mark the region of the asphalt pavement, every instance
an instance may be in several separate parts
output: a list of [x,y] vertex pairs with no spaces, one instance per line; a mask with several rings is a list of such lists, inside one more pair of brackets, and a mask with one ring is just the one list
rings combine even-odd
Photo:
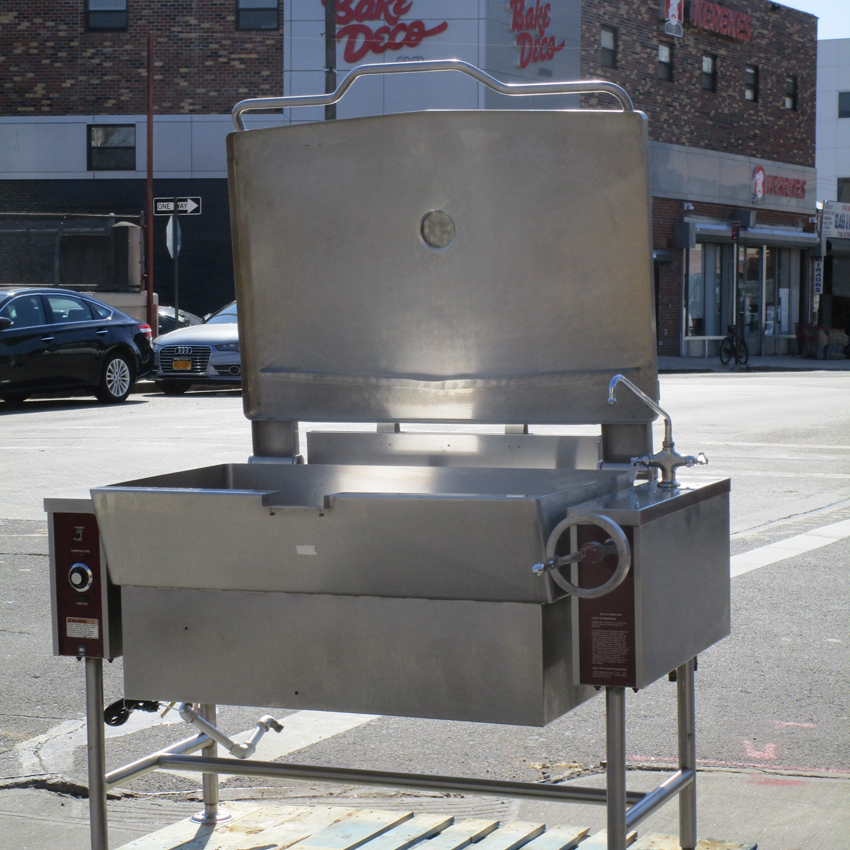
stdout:
[[[708,361],[686,364],[708,374],[674,374],[683,368],[677,357],[672,367],[662,360],[662,403],[673,416],[678,448],[689,453],[704,449],[712,462],[701,474],[733,480],[733,635],[701,655],[697,681],[698,820],[700,836],[758,845],[765,850],[845,850],[850,844],[850,692],[848,685],[850,524],[850,387],[849,362],[774,358],[765,372],[754,357],[745,372]],[[28,401],[20,411],[0,413],[0,451],[5,463],[0,499],[0,846],[27,850],[88,848],[81,665],[51,656],[46,531],[40,504],[43,496],[180,468],[246,459],[251,441],[238,393],[197,393],[166,399],[143,386],[126,405],[108,409],[85,400]],[[285,732],[269,737],[274,756],[297,762],[588,784],[604,783],[604,705],[597,698],[543,729],[277,711]],[[280,782],[224,781],[223,799],[276,799],[305,805],[335,803],[376,808],[406,807],[437,813],[604,828],[604,808]],[[664,680],[627,697],[629,788],[648,790],[660,781],[675,755],[675,688]],[[153,773],[110,799],[110,846],[116,847],[197,811],[200,800],[198,785],[187,778]],[[187,735],[173,713],[163,720],[140,714],[108,740],[110,768]],[[672,802],[640,826],[640,833],[677,833],[676,806]],[[231,733],[251,726],[261,710],[222,707],[221,724]],[[107,702],[121,694],[120,660],[104,671]]]

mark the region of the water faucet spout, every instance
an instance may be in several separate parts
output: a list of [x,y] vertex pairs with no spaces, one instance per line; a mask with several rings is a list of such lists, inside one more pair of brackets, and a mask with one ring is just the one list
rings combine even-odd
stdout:
[[659,487],[672,489],[679,486],[676,477],[676,470],[682,466],[691,466],[707,464],[707,460],[702,452],[697,457],[691,456],[684,457],[676,453],[672,435],[672,422],[670,417],[657,403],[630,381],[622,375],[616,374],[609,383],[608,400],[609,405],[616,403],[615,390],[619,383],[623,383],[639,398],[649,407],[664,419],[665,427],[665,434],[661,452],[649,456],[632,459],[632,463],[637,464],[649,469],[660,469],[662,478]]
[[672,429],[672,420],[668,413],[661,408],[654,400],[623,375],[617,374],[612,379],[609,384],[608,399],[608,404],[616,404],[615,390],[618,384],[622,383],[627,387],[650,408],[663,418],[665,425],[664,447],[673,446]]

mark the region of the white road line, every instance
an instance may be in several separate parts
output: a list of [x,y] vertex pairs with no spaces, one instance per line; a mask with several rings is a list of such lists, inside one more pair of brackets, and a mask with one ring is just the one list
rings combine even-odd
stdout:
[[[85,720],[67,720],[53,727],[43,734],[22,742],[15,747],[19,759],[23,776],[38,775],[43,773],[70,776],[74,765],[74,754],[77,749],[87,745]],[[157,713],[134,712],[124,726],[116,727],[105,726],[105,736],[107,740],[132,734],[154,726],[171,725],[183,722],[176,712],[172,712],[163,719]]]
[[[304,710],[280,719],[285,729],[280,733],[269,732],[261,739],[252,759],[270,761],[292,752],[309,746],[374,720],[378,716],[314,711]],[[69,720],[61,723],[42,734],[19,744],[16,748],[23,776],[32,776],[44,774],[72,775],[76,750],[87,745],[85,720]],[[105,733],[107,740],[136,733],[155,726],[182,724],[182,720],[176,710],[162,718],[157,714],[134,712],[126,723],[119,727],[106,727]],[[246,740],[253,728],[232,736],[236,742]],[[173,771],[164,771],[186,778],[196,777],[200,785],[200,775]],[[183,737],[189,737],[195,732],[186,724]],[[228,758],[232,757],[220,749],[220,755]]]
[[850,520],[845,520],[819,528],[731,557],[731,576],[735,577],[751,571],[831,544],[850,536]]

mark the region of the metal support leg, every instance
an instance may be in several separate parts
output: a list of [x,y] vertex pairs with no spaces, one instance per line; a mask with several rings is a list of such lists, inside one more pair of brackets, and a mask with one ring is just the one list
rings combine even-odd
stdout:
[[103,717],[103,663],[101,658],[85,658],[87,754],[89,794],[91,850],[108,850],[108,831],[106,803],[105,758],[105,733]]
[[607,766],[607,850],[626,850],[626,791],[625,728],[625,689],[621,687],[606,687],[606,742]]
[[[204,773],[202,779],[204,810],[193,816],[192,820],[199,823],[214,824],[230,820],[232,816],[219,806],[219,778],[218,774]],[[199,715],[213,725],[216,725],[216,706],[212,704],[202,704],[199,709]],[[215,758],[217,754],[217,743],[211,740],[209,744],[201,750],[201,755]]]
[[[695,741],[695,686],[694,682],[695,662],[691,659],[677,669],[678,758],[680,770],[696,770]],[[694,850],[697,842],[696,809],[696,778],[694,774],[694,781],[679,793],[679,815],[680,847],[684,850]]]

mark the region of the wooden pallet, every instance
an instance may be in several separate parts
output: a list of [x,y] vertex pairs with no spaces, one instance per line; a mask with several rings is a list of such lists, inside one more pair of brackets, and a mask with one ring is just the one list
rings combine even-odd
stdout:
[[[473,844],[479,850],[607,850],[605,831],[590,836],[587,828],[560,826],[548,828],[543,824],[516,821],[503,824],[494,819],[465,819],[455,822],[453,816],[331,806],[294,806],[237,802],[226,804],[233,820],[214,826],[199,825],[188,819],[126,844],[119,850],[412,850],[463,850]],[[637,832],[632,832],[627,839],[633,850],[678,850],[678,841],[668,836],[646,836],[637,843]],[[700,840],[697,850],[757,850],[754,846]]]

